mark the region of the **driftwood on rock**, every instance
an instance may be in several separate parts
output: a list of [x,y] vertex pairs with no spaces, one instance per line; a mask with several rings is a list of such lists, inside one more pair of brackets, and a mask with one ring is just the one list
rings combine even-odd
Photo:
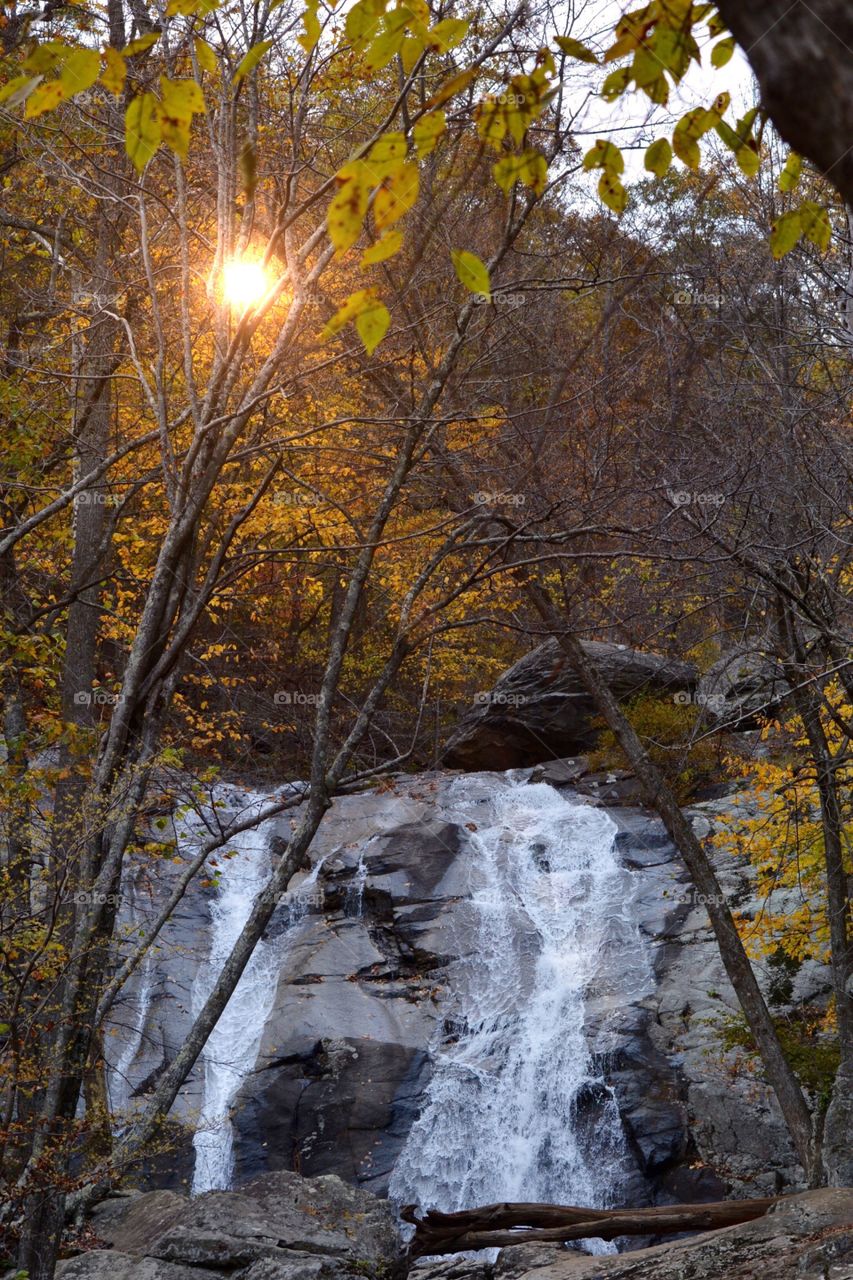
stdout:
[[651,1208],[598,1210],[585,1207],[529,1203],[500,1203],[452,1213],[429,1209],[419,1217],[416,1205],[405,1206],[401,1211],[402,1218],[416,1227],[409,1249],[413,1256],[436,1255],[535,1242],[567,1242],[590,1238],[612,1239],[628,1235],[651,1235],[710,1230],[741,1224],[763,1216],[780,1198],[773,1198],[664,1206]]

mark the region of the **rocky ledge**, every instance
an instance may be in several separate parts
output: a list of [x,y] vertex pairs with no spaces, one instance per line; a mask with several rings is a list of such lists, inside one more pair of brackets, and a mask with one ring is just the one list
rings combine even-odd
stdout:
[[853,1190],[841,1188],[809,1192],[782,1200],[766,1217],[747,1224],[610,1256],[592,1256],[556,1245],[526,1245],[503,1249],[495,1262],[458,1255],[437,1263],[419,1262],[409,1269],[390,1203],[329,1176],[306,1180],[290,1172],[262,1175],[238,1191],[210,1192],[193,1200],[172,1191],[157,1191],[106,1201],[95,1209],[91,1226],[103,1245],[60,1263],[58,1280],[251,1280],[346,1280],[351,1277],[385,1280],[410,1274],[412,1280],[755,1280],[772,1275],[774,1280],[849,1280],[853,1275]]

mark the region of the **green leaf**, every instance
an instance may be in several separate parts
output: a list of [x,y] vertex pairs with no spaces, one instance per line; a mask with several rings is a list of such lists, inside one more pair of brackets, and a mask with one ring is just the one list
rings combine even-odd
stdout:
[[491,301],[491,292],[489,272],[487,267],[477,255],[465,250],[451,250],[451,257],[456,275],[466,289],[483,297],[487,300]]
[[95,50],[79,48],[73,51],[63,64],[60,79],[67,97],[83,92],[94,84],[100,73],[100,54]]
[[390,323],[390,314],[386,306],[380,300],[373,300],[370,305],[363,310],[356,316],[355,323],[356,329],[368,354],[372,355],[374,351],[386,334]]
[[770,238],[770,247],[774,258],[780,259],[793,249],[799,241],[803,233],[802,214],[800,209],[788,211],[780,216],[773,225]]
[[621,214],[627,205],[628,193],[618,176],[611,170],[605,170],[601,175],[598,186],[599,195],[605,205],[617,214]]
[[622,67],[609,74],[604,81],[601,90],[601,96],[607,103],[612,103],[626,91],[631,81],[631,67]]
[[748,177],[753,177],[758,171],[760,167],[760,157],[755,143],[748,143],[737,150],[735,154],[735,158],[739,168]]
[[791,192],[796,188],[800,180],[802,168],[802,158],[798,153],[791,151],[788,156],[784,167],[779,178],[779,189],[783,192]]
[[734,52],[735,46],[735,41],[733,37],[727,37],[717,42],[714,46],[711,53],[711,63],[715,68],[720,68],[726,65],[730,60]]
[[392,257],[399,251],[403,244],[403,234],[398,230],[392,230],[387,232],[364,252],[359,265],[363,267],[380,263]]
[[28,97],[36,87],[41,77],[24,74],[13,78],[0,89],[0,103],[6,102],[10,108],[18,105]]
[[661,179],[669,169],[672,162],[672,149],[667,139],[661,138],[652,143],[646,150],[644,160],[645,169]]
[[160,145],[162,134],[160,116],[160,105],[154,94],[147,92],[137,96],[131,101],[125,113],[125,143],[126,151],[137,172],[142,173]]
[[255,69],[262,58],[272,45],[273,40],[265,40],[257,43],[248,50],[238,65],[234,74],[234,85],[238,84]]
[[832,231],[828,210],[812,201],[805,201],[801,209],[801,220],[804,236],[824,253],[829,248]]
[[614,143],[600,138],[585,155],[583,161],[583,165],[586,170],[601,168],[620,175],[624,170],[624,159],[621,151]]
[[561,36],[555,38],[555,42],[562,52],[569,56],[584,62],[598,64],[598,58],[590,49],[581,42],[571,37]]
[[466,36],[470,25],[470,21],[460,18],[447,18],[435,24],[427,33],[427,47],[441,52],[445,52],[457,46]]

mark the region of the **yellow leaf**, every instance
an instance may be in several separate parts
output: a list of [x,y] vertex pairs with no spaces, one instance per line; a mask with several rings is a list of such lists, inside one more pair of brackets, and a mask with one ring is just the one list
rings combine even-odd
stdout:
[[628,193],[618,176],[610,170],[605,170],[600,177],[598,188],[599,194],[604,204],[614,212],[621,215],[627,204]]
[[579,41],[570,37],[560,36],[562,37],[556,37],[555,42],[562,52],[569,56],[585,62],[597,64],[598,59],[592,51]]
[[396,254],[403,245],[403,236],[399,230],[392,230],[387,232],[362,254],[361,263],[362,267],[383,262]]
[[79,48],[73,51],[65,61],[62,68],[60,79],[67,97],[83,92],[94,84],[100,72],[100,55],[96,50]]
[[346,166],[336,174],[338,189],[330,203],[327,215],[327,227],[331,242],[340,253],[354,245],[360,234],[368,204],[369,191],[362,162],[356,161]]
[[257,43],[248,50],[238,65],[234,74],[234,85],[239,84],[258,64],[264,55],[272,45],[273,40],[266,40]]
[[118,96],[122,93],[126,78],[126,63],[124,58],[118,51],[108,46],[103,52],[104,67],[100,79],[101,84],[113,95]]
[[376,194],[373,207],[374,219],[377,229],[382,230],[400,219],[416,202],[419,192],[419,170],[417,164],[405,164],[383,181]]
[[672,160],[672,149],[667,139],[661,138],[652,143],[646,150],[644,160],[645,169],[660,178],[669,170]]
[[440,106],[468,86],[477,74],[477,68],[470,68],[459,73],[444,83],[426,103],[427,109],[432,109]]
[[205,71],[212,73],[216,72],[218,68],[218,61],[214,50],[204,39],[196,38],[194,42],[194,47],[197,60],[200,68]]
[[445,52],[457,46],[465,37],[470,26],[470,22],[460,18],[447,18],[435,24],[427,33],[427,46],[440,52]]
[[390,314],[382,301],[374,300],[371,304],[360,312],[355,318],[355,326],[368,354],[370,356],[386,334],[390,323]]
[[431,153],[435,147],[439,138],[446,131],[446,113],[440,110],[426,115],[416,122],[413,129],[413,136],[418,155],[421,159]]
[[133,98],[126,111],[125,116],[125,143],[127,154],[137,170],[140,174],[158,149],[161,139],[160,104],[150,91]]
[[478,256],[468,251],[460,250],[451,250],[451,257],[456,275],[466,289],[483,297],[487,300],[491,300],[490,278],[487,266]]
[[160,31],[144,35],[130,42],[122,51],[125,58],[134,56],[134,55],[148,50],[156,43],[161,34]]
[[609,140],[599,139],[583,158],[583,165],[586,170],[601,168],[612,171],[615,175],[624,172],[624,158],[620,149]]
[[53,110],[66,98],[65,87],[57,80],[39,84],[27,98],[24,115],[26,119],[35,118],[46,112]]
[[24,74],[12,79],[0,89],[0,103],[6,102],[10,108],[18,105],[32,93],[41,77],[34,77]]

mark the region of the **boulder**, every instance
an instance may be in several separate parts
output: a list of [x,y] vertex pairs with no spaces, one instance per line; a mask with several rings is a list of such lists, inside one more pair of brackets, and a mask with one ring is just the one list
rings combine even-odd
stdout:
[[697,687],[696,700],[714,719],[732,729],[743,730],[755,727],[758,722],[755,716],[772,713],[790,691],[778,660],[763,650],[757,642],[750,642],[722,655],[702,676]]
[[118,1275],[121,1280],[201,1280],[212,1271],[231,1272],[238,1268],[253,1280],[317,1280],[348,1276],[383,1277],[399,1263],[402,1247],[391,1204],[331,1176],[307,1180],[290,1171],[263,1175],[236,1191],[212,1191],[191,1200],[170,1191],[156,1191],[129,1198],[123,1206],[110,1202],[95,1211],[93,1227],[113,1249],[94,1251],[62,1263],[58,1272],[59,1280],[107,1280]]
[[[492,692],[480,694],[474,706],[465,713],[443,752],[443,764],[468,771],[487,769],[498,770],[529,766],[556,757],[572,756],[594,745],[596,735],[592,725],[597,712],[554,637],[521,658],[499,679]],[[698,677],[693,665],[616,644],[588,641],[583,644],[616,695],[623,701],[644,692],[676,692],[693,688]]]

